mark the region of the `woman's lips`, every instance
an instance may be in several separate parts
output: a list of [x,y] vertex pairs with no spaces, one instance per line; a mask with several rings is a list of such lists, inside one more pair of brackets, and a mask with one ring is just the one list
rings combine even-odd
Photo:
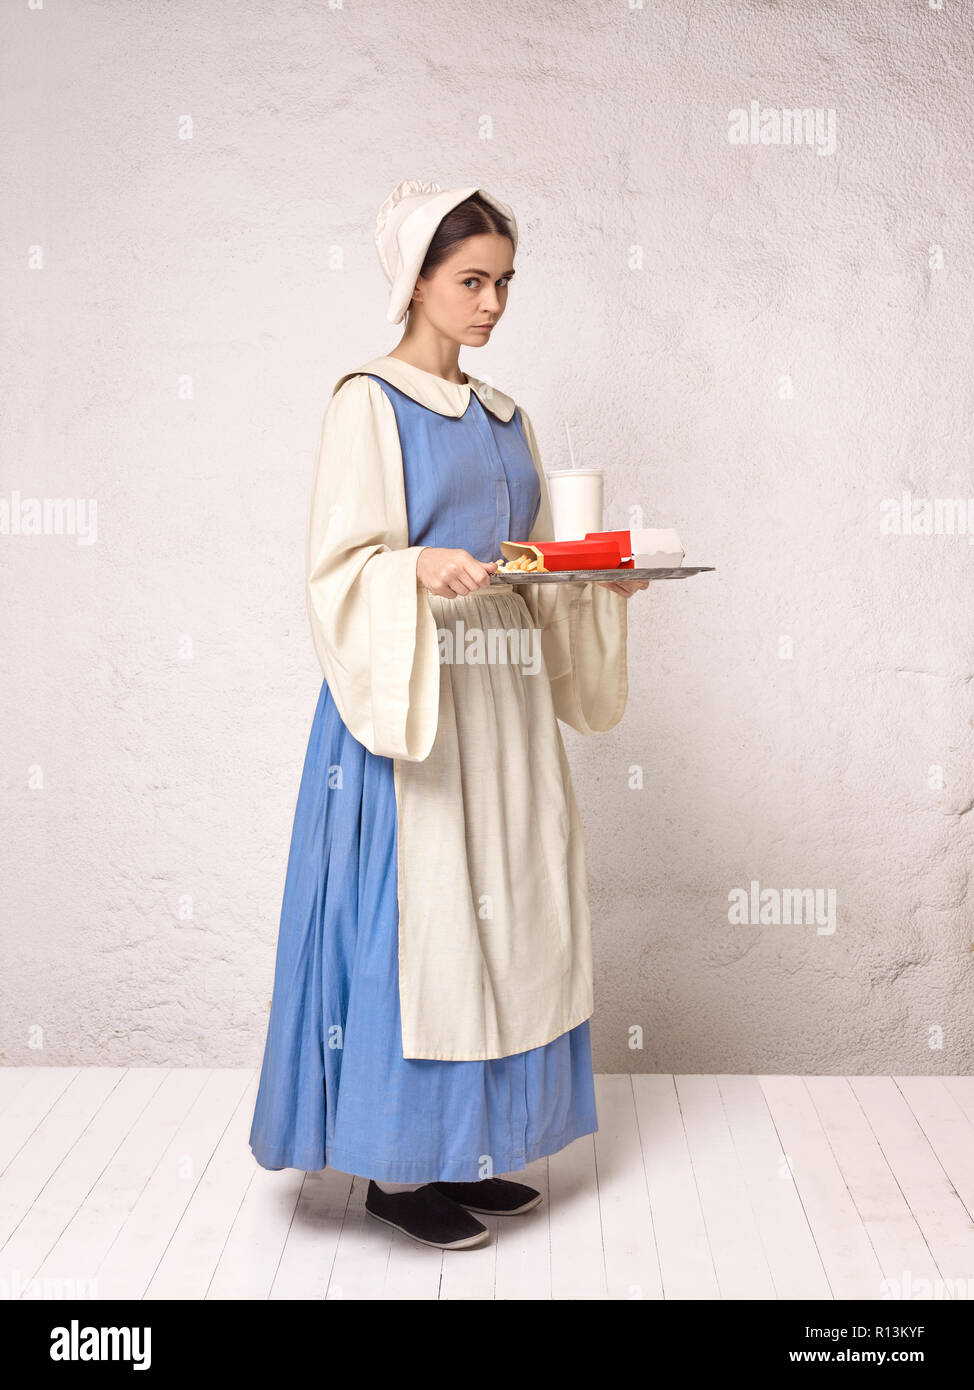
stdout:
[[472,326],[474,330],[488,332],[492,330],[494,324],[478,324]]

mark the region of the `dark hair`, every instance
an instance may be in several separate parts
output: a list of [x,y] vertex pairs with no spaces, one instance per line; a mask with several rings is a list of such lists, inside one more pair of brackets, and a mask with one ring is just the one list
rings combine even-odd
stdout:
[[439,224],[430,243],[419,274],[426,279],[447,256],[455,245],[472,236],[495,233],[513,239],[511,228],[507,219],[478,193],[474,193],[446,214]]

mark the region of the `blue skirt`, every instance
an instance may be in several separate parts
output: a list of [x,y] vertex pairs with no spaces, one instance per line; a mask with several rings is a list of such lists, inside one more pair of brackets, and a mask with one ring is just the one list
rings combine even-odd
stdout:
[[403,1059],[398,974],[397,818],[393,759],[372,754],[349,733],[324,682],[315,713],[296,807],[277,946],[272,1005],[249,1143],[258,1163],[266,1169],[335,1170],[391,1182],[470,1181],[517,1170],[598,1129],[588,1020],[535,1050],[484,1061]]

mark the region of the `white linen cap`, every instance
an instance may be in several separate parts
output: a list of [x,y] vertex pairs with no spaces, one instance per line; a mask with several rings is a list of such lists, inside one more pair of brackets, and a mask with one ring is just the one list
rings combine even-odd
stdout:
[[387,315],[388,322],[399,324],[403,320],[430,243],[440,222],[447,213],[474,193],[478,193],[509,221],[514,249],[517,245],[517,225],[511,208],[485,191],[474,187],[443,190],[434,182],[404,179],[382,204],[376,222],[375,241],[382,268],[391,287]]

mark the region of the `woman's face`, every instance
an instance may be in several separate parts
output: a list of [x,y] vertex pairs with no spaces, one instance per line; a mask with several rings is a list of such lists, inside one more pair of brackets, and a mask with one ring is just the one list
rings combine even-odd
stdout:
[[509,282],[513,276],[513,250],[510,238],[494,233],[487,233],[468,238],[455,246],[449,256],[435,270],[429,278],[419,277],[417,285],[422,301],[411,301],[410,315],[421,313],[437,331],[452,340],[467,346],[483,346],[490,338],[489,326],[498,322],[506,307]]

